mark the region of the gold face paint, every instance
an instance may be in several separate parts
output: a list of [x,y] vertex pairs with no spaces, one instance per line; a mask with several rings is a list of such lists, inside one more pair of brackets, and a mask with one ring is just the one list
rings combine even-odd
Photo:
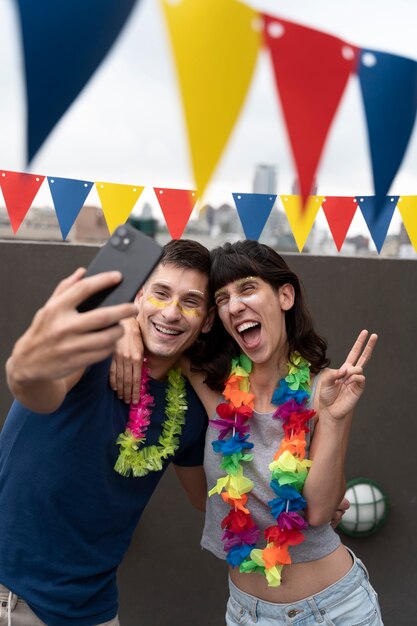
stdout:
[[[257,279],[257,277],[253,276],[250,276],[234,281],[234,283],[232,284],[236,285],[236,288],[240,288],[248,282],[253,281]],[[214,296],[215,300],[219,295],[224,295],[222,294],[227,293],[225,287],[219,289],[215,292]]]
[[200,310],[196,308],[189,309],[185,308],[178,304],[180,310],[183,315],[190,317],[194,317],[199,318],[203,315],[202,314]]
[[249,276],[242,279],[237,280],[236,283],[237,287],[240,287],[249,281],[256,281],[257,277],[251,276]]
[[171,301],[161,301],[157,299],[152,296],[150,296],[147,298],[148,302],[149,302],[155,306],[162,309],[166,308],[171,305]]
[[202,316],[202,314],[200,310],[196,308],[189,309],[184,307],[180,304],[178,300],[173,300],[161,301],[156,298],[150,295],[147,299],[150,303],[158,308],[163,309],[167,308],[173,304],[178,307],[181,313],[182,314],[189,317],[196,317],[198,318]]

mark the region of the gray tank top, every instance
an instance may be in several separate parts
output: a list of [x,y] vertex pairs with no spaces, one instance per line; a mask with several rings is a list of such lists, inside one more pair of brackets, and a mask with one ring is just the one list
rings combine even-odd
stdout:
[[[244,475],[253,481],[254,486],[249,496],[248,504],[253,519],[261,531],[261,539],[257,547],[264,548],[263,530],[275,522],[266,503],[276,496],[269,485],[271,479],[269,465],[284,436],[284,432],[281,420],[272,419],[273,412],[259,413],[255,411],[251,421],[250,442],[254,444],[253,452],[254,456],[253,461],[244,464]],[[322,558],[335,550],[341,543],[339,536],[328,523],[318,526],[310,526],[304,531],[305,541],[296,546],[290,546],[289,550],[293,563],[307,562]],[[221,559],[227,559],[221,539],[221,522],[231,508],[216,494],[207,498],[205,522],[201,545]],[[219,469],[222,455],[214,453],[211,443],[218,438],[218,431],[209,425],[206,436],[204,459],[204,465],[209,489],[213,488],[219,478],[225,475],[223,470]],[[307,447],[307,458],[314,424],[314,418],[309,422],[310,433],[306,433]],[[319,376],[315,376],[308,407],[312,405]],[[220,397],[219,403],[225,401]]]

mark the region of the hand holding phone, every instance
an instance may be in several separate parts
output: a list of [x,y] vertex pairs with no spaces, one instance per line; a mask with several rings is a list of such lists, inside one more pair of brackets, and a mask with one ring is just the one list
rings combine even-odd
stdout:
[[156,242],[128,224],[118,227],[90,264],[84,278],[106,271],[118,270],[122,273],[123,279],[119,284],[96,293],[80,304],[77,309],[80,313],[99,307],[109,306],[133,301],[137,292],[152,272],[162,256],[162,247]]

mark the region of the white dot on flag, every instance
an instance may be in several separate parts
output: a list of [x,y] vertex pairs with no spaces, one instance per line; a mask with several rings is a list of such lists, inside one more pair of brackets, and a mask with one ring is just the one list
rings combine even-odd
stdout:
[[346,60],[350,60],[354,58],[354,51],[352,47],[350,46],[344,45],[342,48],[342,55]]
[[367,67],[371,67],[375,66],[377,62],[377,58],[376,57],[373,53],[367,52],[362,55],[362,63]]
[[279,38],[283,36],[285,32],[285,29],[283,25],[278,22],[271,22],[268,26],[268,31],[269,35],[273,38]]
[[261,17],[259,15],[252,20],[252,27],[255,32],[260,32],[263,30],[264,24],[264,23]]

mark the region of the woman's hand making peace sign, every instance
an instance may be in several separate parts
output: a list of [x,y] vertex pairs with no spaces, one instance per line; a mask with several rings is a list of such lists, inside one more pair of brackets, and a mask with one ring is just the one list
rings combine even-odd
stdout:
[[365,387],[365,377],[363,373],[364,367],[371,357],[378,338],[377,334],[371,334],[368,339],[368,330],[362,330],[342,366],[338,369],[327,369],[322,373],[319,396],[319,419],[341,420],[351,413],[363,392]]

